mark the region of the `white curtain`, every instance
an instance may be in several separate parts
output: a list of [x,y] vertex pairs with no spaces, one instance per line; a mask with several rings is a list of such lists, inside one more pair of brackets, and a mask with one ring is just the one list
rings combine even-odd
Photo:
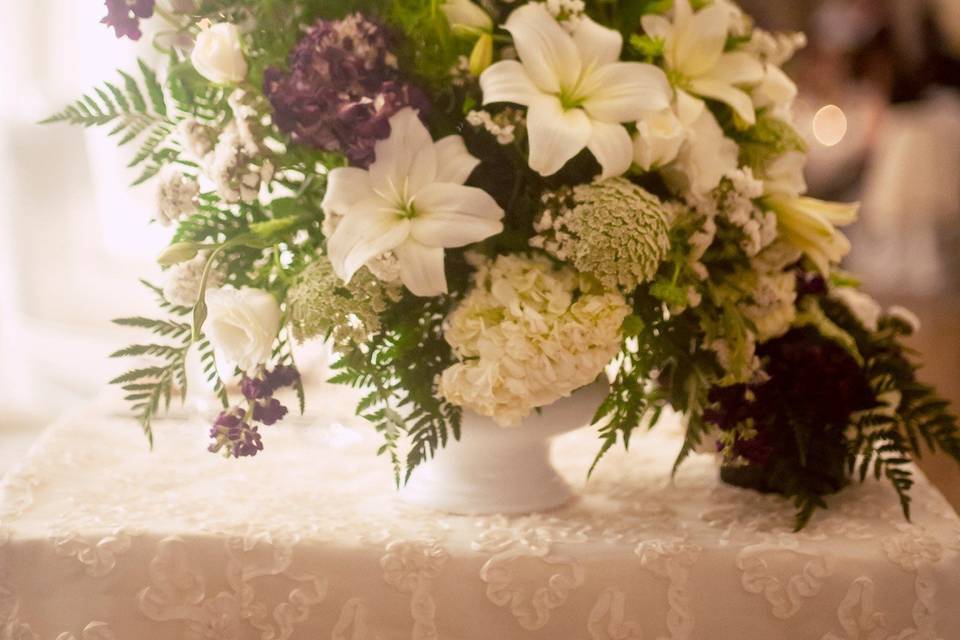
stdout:
[[45,420],[63,408],[99,392],[116,368],[105,356],[130,336],[110,325],[109,318],[149,310],[149,298],[137,285],[137,275],[156,276],[151,258],[163,244],[167,232],[156,225],[149,225],[152,195],[148,186],[133,192],[126,188],[132,176],[102,130],[88,131],[65,125],[38,126],[37,121],[58,110],[92,86],[112,76],[114,67],[134,68],[136,55],[150,55],[149,45],[118,41],[99,21],[106,9],[95,0],[32,0],[28,2],[3,2],[0,8],[0,79],[3,89],[0,107],[0,434],[17,427],[25,411]]

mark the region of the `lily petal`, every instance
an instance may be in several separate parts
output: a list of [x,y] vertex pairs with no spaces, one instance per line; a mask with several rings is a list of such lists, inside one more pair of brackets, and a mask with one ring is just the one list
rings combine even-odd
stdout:
[[611,123],[618,123],[638,120],[644,112],[661,110],[670,106],[671,89],[665,73],[659,68],[651,64],[632,62],[622,62],[602,66],[591,73],[584,84],[584,92],[588,96],[583,105],[584,110],[590,115],[591,119]]
[[601,180],[622,175],[628,170],[632,162],[633,150],[631,138],[625,127],[619,124],[615,124],[593,121],[591,136],[587,146],[602,167]]
[[371,185],[379,193],[385,197],[403,198],[415,193],[422,187],[435,181],[437,172],[437,160],[433,140],[414,109],[406,107],[389,119],[391,130],[389,137],[376,143],[375,148],[375,160],[369,169]]
[[527,122],[530,147],[529,166],[543,176],[552,175],[558,171],[571,159],[586,147],[591,135],[591,121],[582,109],[563,110],[560,100],[552,96],[543,96],[533,101],[528,110]]
[[461,136],[457,135],[451,135],[438,140],[435,144],[437,163],[437,170],[436,181],[444,183],[452,183],[460,185],[465,182],[476,167],[480,164],[480,160],[469,153]]
[[690,77],[697,77],[713,68],[723,52],[726,41],[728,28],[728,9],[718,2],[709,5],[687,18],[690,7],[687,0],[676,0],[675,7],[676,13],[672,41],[667,53],[668,62],[672,68]]
[[699,78],[691,81],[690,88],[695,94],[705,97],[714,99],[727,104],[733,109],[742,120],[751,125],[755,124],[756,118],[752,100],[747,93],[728,84],[720,81]]
[[715,67],[697,79],[715,80],[733,85],[756,84],[764,80],[765,72],[763,65],[755,56],[742,51],[726,53],[720,56]]
[[367,170],[352,167],[340,167],[332,170],[327,177],[327,188],[321,206],[325,213],[330,214],[345,215],[353,205],[371,196],[373,192]]
[[380,197],[373,197],[356,204],[340,222],[335,231],[328,241],[328,253],[332,266],[339,277],[348,282],[352,277],[367,261],[384,253],[395,249],[410,236],[410,221],[399,217]]
[[444,248],[434,248],[428,247],[411,240],[398,247],[395,252],[399,262],[401,282],[415,295],[423,297],[431,297],[447,293],[447,285],[444,267]]
[[459,185],[438,183],[429,186],[418,194],[415,204],[418,215],[411,220],[411,237],[420,244],[429,247],[458,247],[477,242],[501,232],[503,228],[501,221],[504,212],[490,195],[481,189]]
[[541,3],[531,3],[520,7],[511,13],[504,27],[513,37],[513,41],[519,57],[533,82],[542,92],[557,94],[565,87],[573,87],[581,72],[581,63],[579,53],[573,39]]
[[524,66],[516,60],[508,60],[498,62],[487,68],[481,75],[479,80],[483,95],[483,104],[488,104],[500,102],[509,102],[526,106],[542,93],[533,82]]
[[666,41],[670,37],[673,28],[671,23],[665,16],[654,14],[648,14],[641,17],[641,22],[644,33],[653,38],[660,38]]
[[579,51],[583,65],[588,68],[594,65],[604,65],[613,63],[619,60],[623,44],[623,38],[619,31],[603,27],[585,15],[578,19],[577,26],[573,34],[573,39]]

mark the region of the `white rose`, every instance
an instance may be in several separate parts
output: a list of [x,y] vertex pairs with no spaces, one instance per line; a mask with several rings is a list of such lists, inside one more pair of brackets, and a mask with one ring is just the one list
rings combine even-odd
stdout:
[[637,123],[637,131],[634,141],[634,161],[642,170],[647,171],[667,164],[676,158],[685,139],[686,134],[684,126],[671,108],[662,111],[646,114]]
[[219,23],[211,26],[198,34],[191,58],[193,65],[202,76],[215,83],[224,84],[241,82],[246,78],[248,67],[241,46],[239,29],[232,23]]
[[266,291],[249,288],[237,289],[231,288],[209,289],[206,295],[208,314],[205,331],[216,351],[219,364],[226,370],[235,366],[246,373],[269,359],[274,341],[280,328],[281,312],[276,299]]

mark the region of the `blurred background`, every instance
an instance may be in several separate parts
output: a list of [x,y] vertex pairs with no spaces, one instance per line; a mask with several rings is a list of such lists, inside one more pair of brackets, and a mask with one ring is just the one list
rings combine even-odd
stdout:
[[[156,59],[146,36],[140,43],[116,40],[99,21],[105,11],[99,0],[35,0],[3,3],[0,9],[0,72],[5,88],[0,101],[0,473],[23,454],[37,433],[60,413],[102,393],[117,367],[104,356],[129,338],[108,320],[151,310],[151,302],[136,278],[157,276],[153,258],[166,241],[165,229],[149,222],[155,197],[149,186],[130,191],[126,186],[134,177],[104,132],[35,124],[93,85],[111,77],[117,65],[130,67],[136,56]],[[807,180],[815,197],[863,201],[861,221],[847,230],[855,247],[846,266],[862,277],[868,290],[886,305],[900,304],[915,310],[924,325],[914,344],[927,360],[924,376],[960,407],[960,58],[960,0],[740,0],[760,26],[771,30],[806,31],[810,43],[786,69],[799,84],[798,125],[812,149]],[[960,508],[960,472],[947,460],[927,459],[923,467]]]

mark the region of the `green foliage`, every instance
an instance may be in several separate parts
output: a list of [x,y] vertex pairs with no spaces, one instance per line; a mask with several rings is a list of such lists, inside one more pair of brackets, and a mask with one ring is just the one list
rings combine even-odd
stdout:
[[792,125],[764,111],[760,111],[757,115],[756,125],[742,131],[732,124],[732,111],[723,128],[740,146],[740,165],[751,167],[758,177],[764,175],[765,169],[772,160],[788,152],[807,152],[807,145]]
[[118,145],[123,146],[135,141],[140,147],[128,166],[144,168],[134,184],[140,184],[156,174],[162,167],[179,155],[178,145],[172,135],[175,130],[176,122],[169,115],[166,95],[154,72],[141,59],[138,63],[140,74],[139,82],[133,75],[120,71],[122,86],[109,81],[89,92],[61,111],[42,121],[43,124],[65,122],[86,127],[110,127],[109,136],[118,136]]
[[906,518],[910,515],[910,489],[913,483],[911,470],[913,460],[921,458],[925,451],[946,453],[960,464],[960,426],[947,401],[938,396],[934,388],[919,381],[917,377],[919,366],[911,358],[911,351],[902,344],[902,338],[912,330],[895,318],[885,317],[876,332],[866,331],[844,306],[829,300],[825,305],[832,319],[854,336],[865,361],[864,369],[878,403],[876,408],[854,416],[852,425],[855,436],[850,441],[846,459],[848,472],[863,481],[872,474],[875,479],[886,478],[897,493]]
[[[187,390],[186,358],[192,343],[192,325],[180,319],[192,312],[189,308],[172,305],[164,299],[161,289],[143,280],[143,284],[156,293],[159,308],[167,313],[169,317],[156,319],[141,317],[120,318],[114,321],[117,325],[143,329],[163,340],[129,346],[112,354],[112,358],[134,358],[138,360],[138,366],[113,379],[110,384],[120,385],[151,446],[154,442],[152,424],[159,413],[168,409],[174,395],[179,391],[181,401],[185,401]],[[216,369],[212,346],[202,337],[197,346],[205,375],[212,385],[223,406],[227,407],[227,392]]]
[[[460,432],[461,409],[438,397],[435,392],[435,378],[453,362],[453,355],[443,338],[441,324],[449,303],[441,300],[416,298],[408,295],[404,301],[388,311],[383,322],[389,329],[374,336],[367,344],[357,345],[343,353],[333,367],[336,373],[331,382],[368,390],[357,407],[357,414],[371,423],[385,440],[378,454],[388,455],[393,466],[397,485],[407,481],[416,467],[433,456],[439,448],[445,446],[451,436],[458,440]],[[404,457],[401,448],[404,444],[410,446]]]
[[214,122],[220,120],[227,109],[222,89],[198,82],[196,73],[190,68],[177,67],[178,59],[174,57],[170,60],[173,66],[166,86],[161,84],[156,73],[142,60],[138,60],[139,79],[124,71],[118,71],[121,82],[107,81],[92,90],[61,111],[42,121],[42,124],[66,123],[87,127],[110,127],[108,135],[116,137],[119,147],[135,143],[138,149],[129,163],[129,168],[139,168],[140,172],[133,185],[139,185],[153,177],[166,165],[181,161],[181,150],[175,134],[177,123],[187,117],[195,117],[203,121]]

